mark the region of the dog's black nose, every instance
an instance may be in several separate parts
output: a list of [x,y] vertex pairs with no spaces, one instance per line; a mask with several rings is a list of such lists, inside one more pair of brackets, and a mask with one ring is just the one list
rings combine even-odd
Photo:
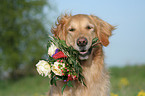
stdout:
[[80,47],[86,46],[88,42],[87,38],[83,37],[81,37],[77,39],[77,45]]

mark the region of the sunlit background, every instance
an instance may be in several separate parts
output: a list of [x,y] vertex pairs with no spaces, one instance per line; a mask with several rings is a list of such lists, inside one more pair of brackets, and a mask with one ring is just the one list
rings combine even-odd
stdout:
[[36,70],[36,64],[39,60],[47,58],[47,47],[48,35],[53,35],[50,33],[51,27],[55,24],[57,17],[66,13],[74,15],[79,14],[92,14],[97,16],[104,20],[112,25],[117,26],[110,38],[110,43],[108,47],[104,47],[105,63],[110,73],[111,81],[111,96],[145,96],[145,40],[145,0],[1,0],[0,3],[0,96],[46,96],[49,89],[49,78],[45,77],[39,76]]

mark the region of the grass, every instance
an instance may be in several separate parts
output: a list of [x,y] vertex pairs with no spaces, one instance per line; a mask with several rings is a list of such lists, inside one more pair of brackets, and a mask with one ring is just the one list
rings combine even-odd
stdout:
[[[136,95],[140,92],[138,91],[144,90],[145,92],[145,65],[141,65],[137,66],[126,66],[122,68],[114,67],[110,68],[111,74],[111,92],[116,93],[114,94],[118,94],[118,96],[138,96]],[[128,80],[129,84],[127,85],[125,85],[119,81],[123,78],[126,78]],[[120,87],[120,82],[123,85],[121,86]]]
[[[138,93],[142,90],[144,90],[145,92],[145,65],[141,65],[139,66],[126,66],[121,68],[117,67],[113,67],[109,68],[110,73],[111,77],[111,93],[115,94],[117,95],[110,95],[113,96],[137,96]],[[28,76],[23,78],[22,78],[16,81],[0,81],[0,96],[47,96],[47,93],[49,89],[49,79],[47,77],[37,76]],[[122,78],[124,81],[122,82],[121,83]],[[127,81],[129,83],[124,83]],[[125,78],[125,80],[124,80],[123,78]]]
[[47,77],[37,76],[31,76],[26,77],[16,81],[1,81],[0,84],[0,96],[47,96],[47,93],[49,89],[49,79]]

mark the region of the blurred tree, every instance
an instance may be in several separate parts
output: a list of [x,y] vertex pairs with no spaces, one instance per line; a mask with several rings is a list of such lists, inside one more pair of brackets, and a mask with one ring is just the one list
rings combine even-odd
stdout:
[[1,0],[0,3],[0,70],[8,69],[12,72],[11,76],[14,77],[19,75],[17,74],[25,74],[31,72],[38,60],[44,57],[44,54],[46,54],[46,46],[44,46],[47,42],[48,30],[44,25],[44,23],[48,22],[50,20],[47,20],[45,10],[50,11],[48,12],[54,11],[54,7],[52,6],[51,5],[49,1],[45,0]]

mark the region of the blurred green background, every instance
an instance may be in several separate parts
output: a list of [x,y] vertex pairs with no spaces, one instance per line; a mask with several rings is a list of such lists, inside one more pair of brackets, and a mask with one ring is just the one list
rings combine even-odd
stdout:
[[[16,79],[20,77],[25,75],[34,74],[35,70],[34,72],[35,65],[38,61],[40,59],[45,59],[47,53],[46,48],[47,43],[47,39],[49,32],[50,27],[52,27],[48,25],[52,25],[51,22],[52,17],[51,17],[50,13],[55,12],[56,10],[54,6],[51,6],[51,3],[47,0],[1,0],[0,3],[0,79],[7,78],[11,78]],[[43,10],[47,8],[47,13]]]
[[[49,89],[49,78],[40,76],[38,74],[36,71],[35,64],[41,59],[46,59],[47,57],[47,43],[48,35],[51,34],[50,31],[51,26],[53,25],[56,20],[58,14],[58,10],[57,6],[54,2],[50,2],[50,0],[1,0],[0,3],[0,96],[47,96],[47,93]],[[108,68],[109,71],[111,76],[111,96],[141,96],[145,96],[145,70],[145,65],[141,65],[140,64],[136,65],[120,67],[113,67],[113,66]],[[143,95],[138,94],[142,92]]]

